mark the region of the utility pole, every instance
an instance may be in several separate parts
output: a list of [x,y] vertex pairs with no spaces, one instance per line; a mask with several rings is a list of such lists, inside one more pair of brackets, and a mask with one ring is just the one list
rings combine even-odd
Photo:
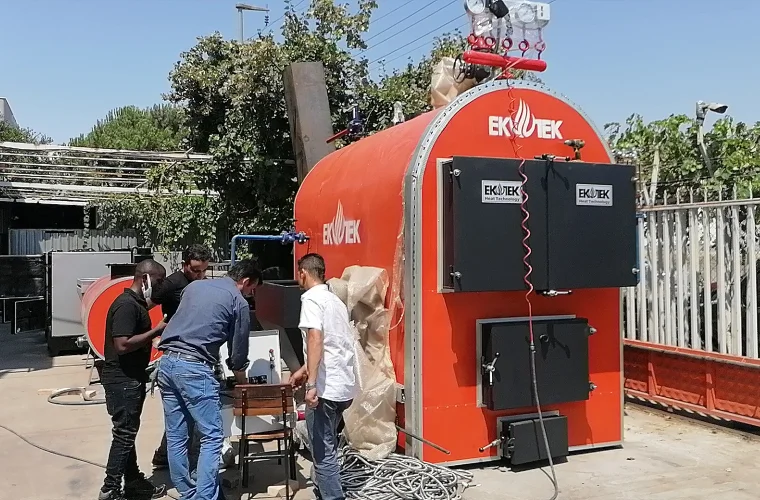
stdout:
[[243,11],[269,12],[269,8],[249,5],[247,4],[239,3],[235,5],[239,15],[239,39],[240,43],[244,43],[244,18]]
[[301,183],[308,172],[323,158],[335,150],[334,144],[326,142],[333,136],[331,115],[326,86],[324,68],[321,62],[304,62],[290,64],[285,70],[283,75],[287,110],[298,176],[298,182]]

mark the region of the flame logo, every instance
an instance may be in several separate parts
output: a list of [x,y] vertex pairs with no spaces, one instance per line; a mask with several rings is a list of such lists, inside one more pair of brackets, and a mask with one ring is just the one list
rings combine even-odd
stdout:
[[339,200],[335,216],[332,221],[331,228],[331,234],[334,244],[341,244],[345,236],[345,218],[342,204]]
[[497,184],[497,186],[495,190],[495,194],[498,196],[501,196],[505,194],[506,192],[506,188],[501,184]]
[[536,127],[535,118],[532,113],[529,106],[521,99],[520,99],[517,111],[514,116],[512,125],[513,133],[518,137],[522,137],[522,138],[531,136],[535,131]]

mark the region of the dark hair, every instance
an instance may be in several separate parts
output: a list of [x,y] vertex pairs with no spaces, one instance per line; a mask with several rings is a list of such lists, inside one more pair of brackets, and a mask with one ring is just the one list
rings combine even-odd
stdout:
[[310,253],[303,256],[298,262],[298,269],[306,272],[321,283],[325,283],[325,263],[324,259],[321,255],[314,253]]
[[262,272],[263,279],[268,280],[277,280],[281,279],[280,267],[275,266],[264,269]]
[[187,264],[194,260],[198,261],[207,262],[211,260],[211,252],[206,246],[199,244],[194,244],[185,249],[182,253],[182,257],[183,263]]
[[247,278],[260,284],[262,280],[262,273],[257,263],[251,259],[244,259],[235,263],[227,272],[227,276],[237,282]]
[[138,263],[136,267],[134,277],[137,278],[141,278],[146,275],[166,275],[166,271],[165,267],[161,264],[152,259],[145,259]]

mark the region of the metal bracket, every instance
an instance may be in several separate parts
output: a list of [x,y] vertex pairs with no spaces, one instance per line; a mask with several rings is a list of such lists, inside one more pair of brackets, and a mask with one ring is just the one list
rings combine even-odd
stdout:
[[403,385],[397,383],[396,386],[396,402],[401,404],[405,404],[405,390]]

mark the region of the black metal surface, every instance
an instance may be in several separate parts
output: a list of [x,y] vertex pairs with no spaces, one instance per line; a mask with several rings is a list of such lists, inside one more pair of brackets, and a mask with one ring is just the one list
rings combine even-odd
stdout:
[[[524,167],[528,178],[526,189],[529,198],[526,205],[530,215],[527,225],[531,233],[529,241],[532,252],[529,260],[532,270],[531,280],[536,290],[567,290],[588,288],[628,287],[636,284],[636,217],[634,167],[629,165],[612,165],[578,162],[527,160]],[[461,292],[525,290],[525,275],[523,238],[519,167],[522,160],[493,158],[455,157],[444,168],[442,195],[443,283],[446,288]]]
[[592,164],[577,162],[553,162],[547,172],[548,200],[548,261],[549,289],[562,290],[636,286],[638,277],[634,270],[637,266],[636,215],[634,165],[618,165]]
[[265,281],[255,291],[256,315],[260,321],[269,322],[284,328],[297,328],[299,321],[301,303],[300,299],[302,292],[295,280],[282,280],[278,281]]
[[115,279],[123,277],[130,277],[134,276],[137,267],[137,263],[116,263],[114,264],[109,264],[111,279]]
[[[458,292],[526,290],[524,281],[525,269],[523,262],[525,251],[522,244],[523,232],[521,228],[522,214],[520,207],[521,195],[519,189],[522,179],[517,170],[522,160],[493,158],[454,157],[450,172],[443,175],[444,263],[444,285]],[[530,242],[533,252],[529,261],[533,267],[532,280],[536,288],[541,289],[547,285],[546,256],[546,193],[540,182],[547,165],[542,161],[525,161],[525,167],[528,177],[526,191],[529,197],[527,207],[530,212],[530,218],[527,224],[531,232]]]
[[[536,349],[536,367],[537,383],[542,406],[546,405],[587,400],[590,392],[588,346],[589,327],[586,318],[538,320],[532,322]],[[494,411],[535,407],[530,365],[529,326],[527,320],[486,324],[482,325],[482,341],[483,365],[496,359],[492,382],[487,371],[482,372],[483,400],[488,409]]]
[[[503,448],[503,454],[513,466],[532,463],[548,459],[539,418],[513,422],[503,422],[501,432],[506,444]],[[550,451],[553,459],[565,457],[569,454],[568,431],[567,416],[546,416],[543,420]]]
[[18,298],[42,296],[46,296],[46,275],[47,271],[44,256],[0,256],[0,298]]

